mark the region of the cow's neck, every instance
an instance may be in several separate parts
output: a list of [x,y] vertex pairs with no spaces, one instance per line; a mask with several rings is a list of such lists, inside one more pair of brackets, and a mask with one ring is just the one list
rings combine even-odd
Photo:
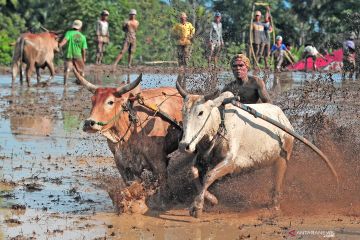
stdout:
[[133,127],[132,125],[136,123],[131,122],[129,118],[129,112],[127,111],[123,111],[118,116],[110,126],[104,131],[102,131],[102,136],[103,134],[106,138],[114,143],[124,142],[128,141],[129,137],[131,136],[131,132]]

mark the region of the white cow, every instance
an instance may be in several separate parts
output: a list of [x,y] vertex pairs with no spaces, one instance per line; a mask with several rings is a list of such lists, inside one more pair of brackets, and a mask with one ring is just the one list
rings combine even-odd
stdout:
[[[199,217],[202,212],[205,197],[213,203],[217,203],[217,198],[207,191],[213,182],[224,176],[243,169],[253,167],[259,168],[274,165],[276,170],[275,177],[275,183],[273,195],[273,202],[275,210],[280,210],[280,197],[284,175],[292,153],[294,137],[277,127],[231,104],[223,104],[225,99],[235,97],[231,92],[224,92],[218,97],[212,100],[212,96],[191,95],[186,93],[177,81],[176,85],[179,92],[184,97],[183,114],[183,136],[179,146],[180,150],[185,150],[189,152],[194,152],[197,147],[203,151],[200,155],[208,163],[215,165],[212,169],[205,174],[200,192],[193,202],[190,212],[191,216]],[[292,132],[293,129],[289,121],[281,109],[274,105],[267,103],[262,104],[248,104],[249,107],[279,123]],[[323,153],[304,138],[306,144],[319,154],[332,172],[338,181],[337,173],[331,163]],[[193,171],[194,177],[198,177],[197,169],[194,166]]]
[[[190,213],[192,216],[199,217],[202,212],[205,197],[208,187],[216,180],[235,171],[251,167],[263,167],[272,165],[276,165],[275,184],[273,199],[275,209],[279,209],[279,198],[285,173],[292,151],[294,138],[285,132],[269,123],[250,114],[236,107],[231,104],[227,104],[224,108],[224,115],[223,124],[225,130],[220,129],[222,120],[219,107],[223,104],[223,99],[233,97],[233,93],[227,92],[223,93],[214,100],[206,100],[206,96],[196,95],[188,95],[177,83],[177,88],[185,99],[183,110],[183,136],[179,147],[189,152],[194,152],[200,142],[205,141],[209,144],[208,152],[215,151],[220,158],[215,167],[206,173],[203,180],[203,184],[199,194],[195,199],[191,208]],[[289,121],[281,109],[274,105],[267,103],[262,104],[249,104],[252,108],[291,129],[293,129]],[[211,158],[205,161],[211,161]]]

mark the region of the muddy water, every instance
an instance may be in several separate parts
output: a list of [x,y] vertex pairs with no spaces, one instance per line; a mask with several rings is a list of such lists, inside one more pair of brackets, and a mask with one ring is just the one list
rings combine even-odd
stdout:
[[[0,171],[1,208],[0,217],[2,235],[7,238],[17,237],[44,239],[93,239],[97,238],[132,239],[251,239],[257,237],[261,239],[275,239],[290,237],[289,232],[293,230],[333,230],[339,239],[357,239],[360,221],[353,212],[348,216],[334,214],[320,217],[298,217],[291,213],[292,205],[285,206],[287,217],[274,218],[271,212],[267,210],[254,211],[246,207],[242,213],[234,214],[226,213],[218,214],[213,212],[205,215],[204,219],[196,220],[189,217],[185,206],[180,206],[171,211],[158,213],[154,212],[144,216],[117,215],[104,185],[104,179],[121,182],[105,140],[99,135],[91,135],[81,132],[81,121],[89,115],[90,103],[90,94],[72,83],[64,90],[61,76],[57,76],[50,85],[29,88],[17,86],[13,89],[10,88],[10,75],[1,75],[0,80]],[[282,73],[279,78],[272,75],[261,74],[273,96],[294,88],[301,87],[307,80],[316,78],[319,74],[291,73]],[[231,73],[226,72],[218,74],[215,85],[208,86],[204,84],[210,76],[206,74],[194,74],[190,76],[189,89],[222,87],[231,80]],[[135,79],[137,74],[116,76],[112,74],[89,74],[89,79],[102,86],[116,86]],[[173,74],[145,74],[141,88],[165,86],[174,86],[177,76]],[[338,74],[333,76],[335,86],[339,88],[344,85]],[[244,201],[240,201],[240,206],[245,206]],[[248,177],[244,182],[251,184]]]

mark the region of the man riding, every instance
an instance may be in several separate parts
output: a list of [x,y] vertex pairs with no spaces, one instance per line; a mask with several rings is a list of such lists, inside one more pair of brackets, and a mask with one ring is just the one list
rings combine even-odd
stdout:
[[132,57],[135,52],[136,48],[136,32],[139,26],[139,22],[136,19],[136,15],[137,13],[135,9],[131,9],[129,13],[129,20],[124,23],[123,28],[123,29],[126,34],[126,35],[122,50],[117,57],[113,65],[114,69],[118,63],[121,59],[123,55],[127,50],[128,52],[128,66],[130,69],[132,61]]
[[234,76],[237,79],[225,86],[222,92],[229,91],[233,93],[236,96],[240,97],[240,103],[251,104],[258,103],[260,99],[262,103],[271,103],[270,97],[266,89],[265,83],[259,78],[255,76],[249,76],[248,71],[250,68],[250,60],[243,54],[236,54],[232,59],[230,63]]

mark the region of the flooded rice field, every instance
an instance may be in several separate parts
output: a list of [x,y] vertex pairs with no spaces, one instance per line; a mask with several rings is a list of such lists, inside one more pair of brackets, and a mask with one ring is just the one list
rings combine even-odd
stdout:
[[[188,205],[181,203],[166,211],[150,211],[144,215],[118,214],[109,195],[110,185],[124,186],[104,137],[98,134],[89,134],[82,131],[83,121],[89,116],[91,107],[91,93],[72,81],[65,89],[62,83],[62,76],[58,75],[52,82],[35,87],[35,79],[31,88],[17,84],[11,89],[11,75],[0,74],[0,238],[9,239],[301,239],[360,239],[360,183],[359,179],[360,107],[359,94],[360,80],[342,80],[340,74],[308,73],[296,72],[277,75],[260,73],[275,103],[281,106],[298,132],[306,136],[328,155],[340,174],[340,184],[338,188],[328,169],[318,157],[297,141],[284,183],[284,193],[281,213],[273,213],[269,207],[271,184],[271,173],[268,169],[252,171],[219,181],[211,189],[219,198],[220,206],[207,206],[201,220],[188,216]],[[223,86],[232,80],[230,72],[220,72],[214,77],[207,73],[196,73],[189,75],[186,87],[190,91],[206,92]],[[99,70],[87,72],[87,78],[98,85],[114,87],[135,80],[140,70],[134,69],[132,73],[122,74]],[[170,72],[144,73],[141,89],[175,85],[177,75]]]

